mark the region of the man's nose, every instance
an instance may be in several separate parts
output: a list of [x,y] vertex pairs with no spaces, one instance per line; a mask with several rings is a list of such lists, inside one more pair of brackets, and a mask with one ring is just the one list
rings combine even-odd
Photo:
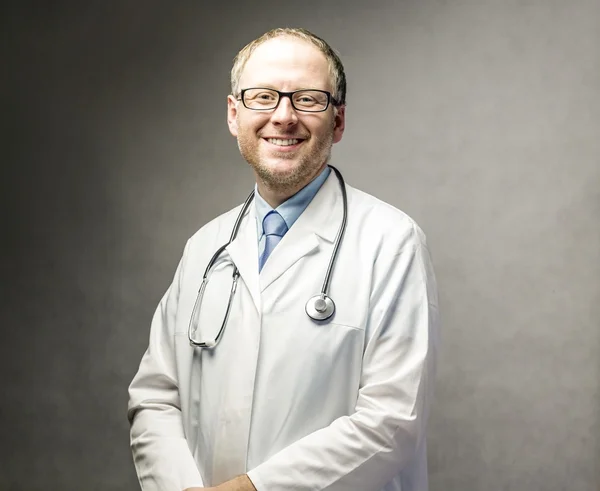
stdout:
[[296,124],[298,120],[297,114],[295,110],[289,97],[284,96],[280,98],[278,106],[274,110],[271,117],[272,123],[285,126],[290,126]]

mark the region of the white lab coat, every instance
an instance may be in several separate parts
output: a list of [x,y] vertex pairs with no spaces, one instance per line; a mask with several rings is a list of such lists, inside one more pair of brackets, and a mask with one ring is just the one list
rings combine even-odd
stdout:
[[425,428],[432,394],[439,326],[436,285],[423,232],[406,214],[348,185],[348,225],[331,279],[330,294],[337,307],[333,320],[319,324],[305,314],[305,301],[320,291],[342,216],[341,191],[333,171],[310,204],[280,242],[259,274],[254,204],[250,206],[237,238],[227,248],[213,274],[205,295],[197,338],[215,339],[231,286],[231,257],[241,274],[228,323],[221,340],[213,351],[189,346],[188,325],[204,269],[217,248],[228,241],[239,207],[208,223],[189,240],[170,287],[162,299],[152,321],[149,345],[130,387],[131,448],[142,489],[180,491],[187,487],[215,485],[247,472],[258,491],[320,490],[337,491],[427,491]]

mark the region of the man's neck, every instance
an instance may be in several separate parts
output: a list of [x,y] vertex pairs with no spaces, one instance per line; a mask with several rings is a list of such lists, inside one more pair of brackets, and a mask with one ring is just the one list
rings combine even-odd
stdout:
[[282,189],[282,188],[275,189],[270,187],[257,177],[257,185],[258,191],[261,197],[274,209],[278,207],[283,203],[293,196],[310,183],[321,173],[326,166],[324,163],[315,173],[311,175],[309,179],[301,183],[296,186]]
[[300,190],[303,186],[298,187],[298,189],[292,189],[283,191],[270,189],[263,185],[259,181],[258,186],[258,191],[263,199],[274,209],[275,209],[290,198]]

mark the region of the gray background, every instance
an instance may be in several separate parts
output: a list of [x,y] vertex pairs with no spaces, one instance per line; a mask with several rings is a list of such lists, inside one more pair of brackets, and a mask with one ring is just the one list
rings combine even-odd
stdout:
[[361,3],[307,0],[302,2],[26,2],[2,7],[2,340],[0,347],[0,490],[137,489],[129,448],[125,392],[146,347],[151,314],[172,277],[186,238],[209,219],[241,202],[252,185],[252,177],[225,125],[230,61],[244,44],[273,26],[305,26],[329,41],[342,55],[349,81],[347,131],[332,158],[350,183],[385,200],[411,214],[428,234],[438,277],[443,318],[443,346],[429,440],[431,491],[500,490],[600,490],[600,160],[600,2],[592,0],[550,1],[472,1],[414,0]]

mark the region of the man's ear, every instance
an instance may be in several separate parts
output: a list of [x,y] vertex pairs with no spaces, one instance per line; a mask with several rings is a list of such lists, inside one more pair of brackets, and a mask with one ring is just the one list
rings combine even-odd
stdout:
[[347,106],[343,105],[336,108],[334,119],[333,143],[339,142],[342,138],[344,132],[345,126],[345,110]]
[[237,114],[238,109],[237,104],[238,106],[238,101],[230,94],[227,99],[227,120],[230,133],[235,137],[239,136],[238,135]]

